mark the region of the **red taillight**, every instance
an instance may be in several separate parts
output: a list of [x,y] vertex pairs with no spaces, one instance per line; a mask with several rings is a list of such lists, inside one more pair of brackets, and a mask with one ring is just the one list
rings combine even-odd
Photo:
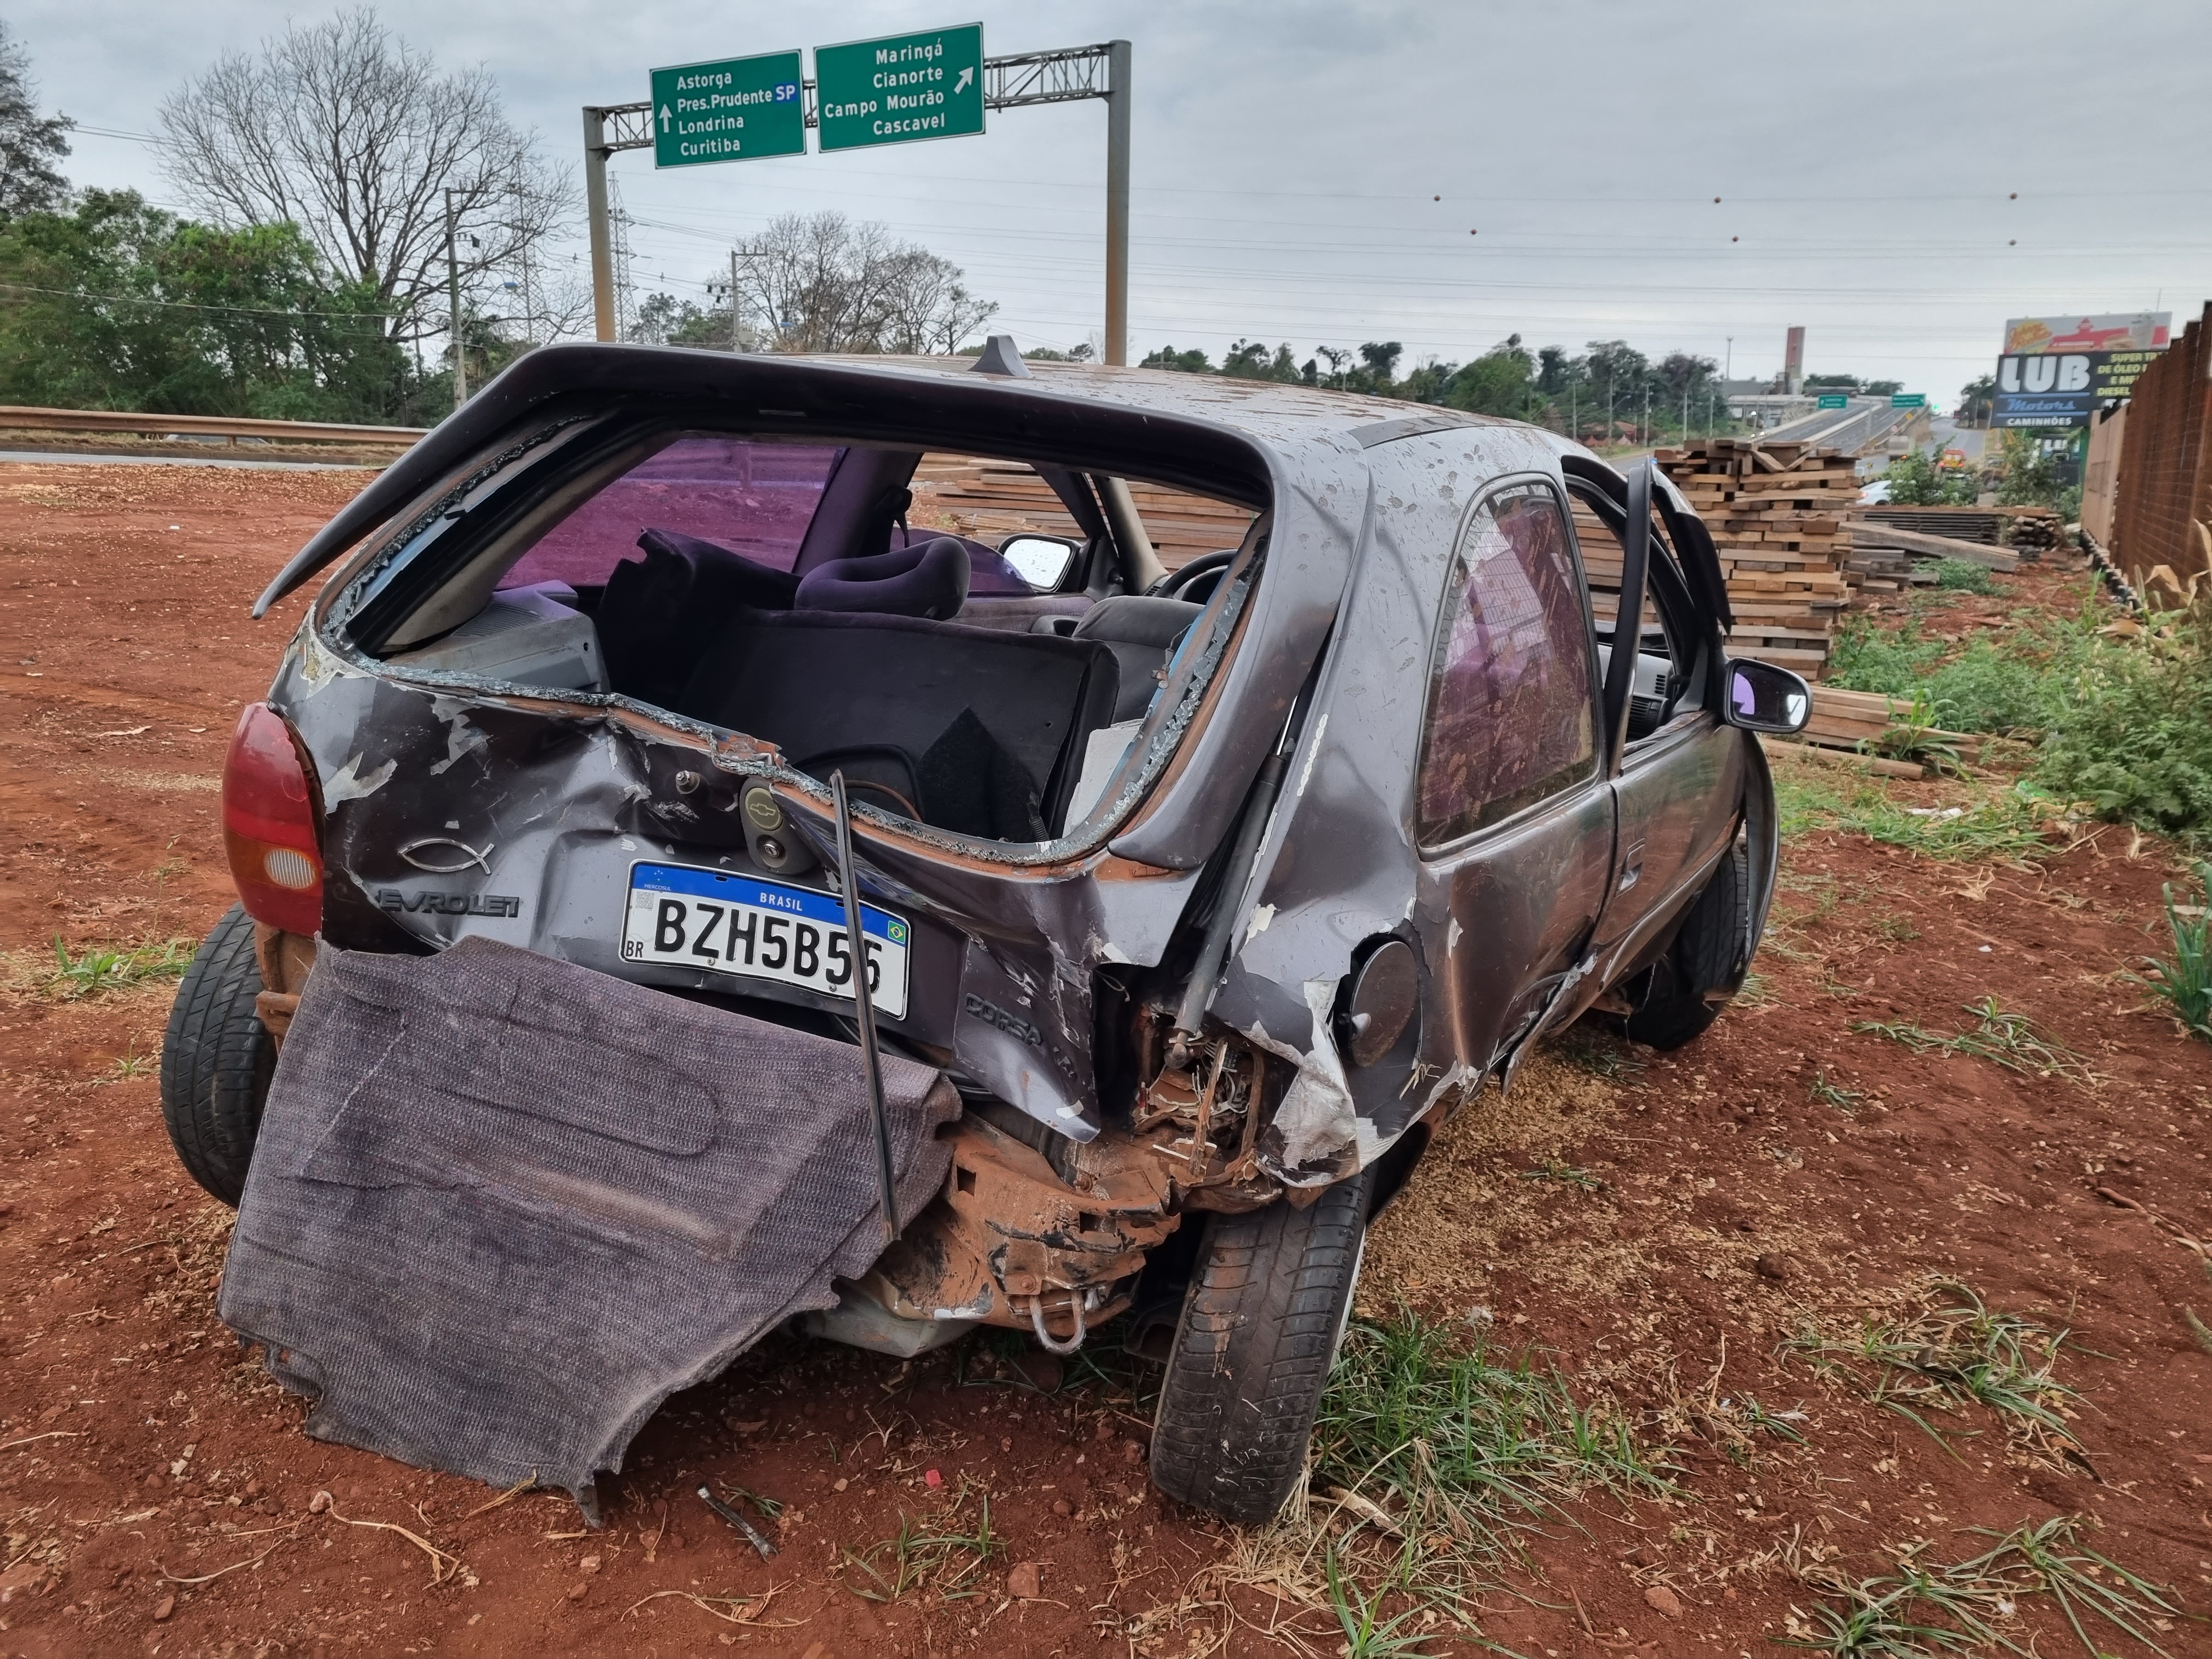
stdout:
[[319,840],[318,794],[289,724],[264,703],[256,702],[243,710],[227,757],[222,788],[222,811],[226,849],[234,885],[245,908],[257,921],[290,933],[313,937],[321,929],[322,866]]

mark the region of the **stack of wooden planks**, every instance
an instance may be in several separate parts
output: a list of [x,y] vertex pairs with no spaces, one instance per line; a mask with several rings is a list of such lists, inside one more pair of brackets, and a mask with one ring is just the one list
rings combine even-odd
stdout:
[[1859,489],[1853,457],[1807,445],[1717,438],[1658,450],[1654,457],[1705,523],[1716,541],[1736,624],[1730,641],[1735,648],[1818,678],[1827,659],[1835,618],[1850,599],[1843,568],[1850,552],[1850,534],[1845,519],[1857,503]]
[[[932,453],[925,456],[912,481],[915,503],[909,520],[916,529],[948,530],[994,545],[1016,532],[1030,531],[1063,536],[1082,534],[1050,486],[1027,464]],[[1164,566],[1171,570],[1205,552],[1238,547],[1255,514],[1241,506],[1133,479],[1129,484],[1133,502]]]

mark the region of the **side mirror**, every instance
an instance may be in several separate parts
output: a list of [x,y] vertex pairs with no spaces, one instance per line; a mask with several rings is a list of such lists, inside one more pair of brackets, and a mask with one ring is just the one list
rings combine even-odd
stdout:
[[1803,729],[1809,718],[1813,702],[1808,684],[1794,672],[1755,659],[1731,658],[1725,665],[1728,693],[1727,723],[1744,730],[1780,736],[1794,735]]
[[1083,544],[1069,538],[1025,532],[1009,537],[1000,546],[999,552],[1021,579],[1036,592],[1051,592],[1060,588]]

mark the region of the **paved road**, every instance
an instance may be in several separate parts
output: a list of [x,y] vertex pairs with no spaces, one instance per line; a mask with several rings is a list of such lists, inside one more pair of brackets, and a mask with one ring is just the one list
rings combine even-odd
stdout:
[[1917,411],[1892,407],[1887,398],[1853,397],[1844,409],[1824,410],[1759,434],[1765,442],[1813,442],[1856,454],[1878,445],[1889,433],[1908,423]]

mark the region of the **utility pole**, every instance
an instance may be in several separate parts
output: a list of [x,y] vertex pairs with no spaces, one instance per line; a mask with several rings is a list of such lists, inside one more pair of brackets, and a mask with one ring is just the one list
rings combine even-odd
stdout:
[[738,270],[739,255],[734,246],[731,252],[730,300],[731,317],[731,350],[734,355],[741,349],[739,325]]
[[453,188],[444,190],[447,248],[448,258],[449,325],[453,353],[453,405],[457,410],[467,398],[466,376],[462,325],[462,313],[458,268],[457,226]]

